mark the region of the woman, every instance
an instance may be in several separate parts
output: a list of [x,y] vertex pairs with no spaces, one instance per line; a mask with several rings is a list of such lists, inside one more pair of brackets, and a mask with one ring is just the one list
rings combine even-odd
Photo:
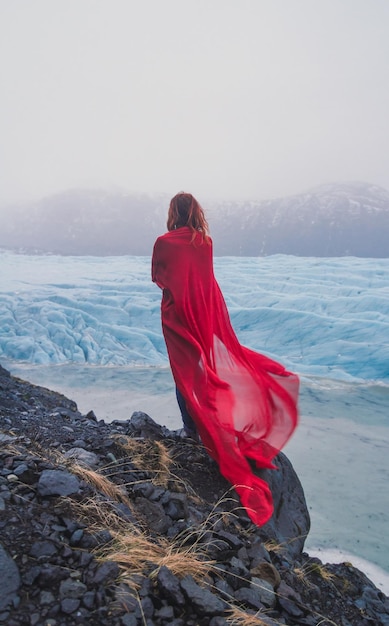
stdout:
[[267,483],[252,472],[249,460],[254,460],[258,468],[274,468],[272,460],[286,443],[297,425],[298,378],[276,362],[241,345],[232,328],[224,299],[214,276],[212,245],[204,212],[192,194],[181,192],[172,199],[169,207],[167,225],[168,232],[158,238],[154,246],[152,262],[152,279],[163,291],[161,310],[162,326],[185,428],[190,431],[196,429],[209,453],[217,462],[223,476],[233,484],[248,514],[254,523],[261,525],[267,522],[273,511],[272,496]]

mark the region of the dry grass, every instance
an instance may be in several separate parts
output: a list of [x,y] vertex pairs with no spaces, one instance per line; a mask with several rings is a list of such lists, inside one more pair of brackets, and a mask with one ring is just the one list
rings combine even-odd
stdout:
[[99,472],[88,468],[76,462],[71,462],[67,465],[69,470],[80,478],[91,485],[97,490],[113,500],[125,503],[130,506],[130,502],[123,487],[121,485],[117,485]]
[[20,446],[18,447],[16,443],[6,443],[5,445],[3,444],[1,448],[1,452],[2,456],[16,456],[20,454],[22,453],[20,452],[25,452],[25,447]]
[[109,544],[97,549],[95,553],[96,558],[101,561],[115,561],[122,570],[122,579],[131,585],[131,577],[135,575],[146,575],[154,579],[162,565],[168,567],[176,576],[181,577],[190,574],[199,582],[203,581],[214,566],[214,562],[206,558],[197,541],[188,546],[184,544],[190,533],[186,536],[186,540],[183,536],[172,541],[162,537],[156,539],[150,537],[133,523],[120,517],[112,507],[112,502],[99,502],[95,498],[82,503],[75,503],[68,498],[68,502],[77,517],[88,524],[88,530],[93,533],[108,529],[113,539]]
[[146,534],[141,532],[134,526],[128,525],[126,529],[112,532],[113,540],[109,545],[98,552],[96,556],[100,560],[115,561],[120,567],[125,579],[130,573],[130,578],[136,574],[147,575],[151,578],[155,577],[162,566],[168,567],[171,572],[179,578],[190,575],[199,582],[203,581],[214,566],[214,562],[204,558],[198,548],[192,546],[184,548],[180,545],[161,537],[158,541],[152,541]]
[[31,456],[35,456],[45,461],[49,461],[53,463],[57,466],[65,468],[82,480],[88,483],[97,491],[105,495],[115,501],[124,503],[130,506],[130,502],[126,494],[125,488],[121,485],[117,485],[110,480],[99,471],[93,470],[71,458],[66,458],[60,451],[50,449],[46,450],[37,442],[32,442],[28,449],[24,445],[20,446],[13,444],[3,448],[3,451],[13,455],[25,454],[27,457]]
[[116,445],[126,452],[132,464],[139,470],[149,472],[153,474],[152,483],[158,486],[166,486],[171,475],[170,470],[173,461],[167,448],[162,442],[150,440],[139,440],[122,435],[114,437]]
[[247,612],[237,607],[232,606],[228,611],[228,614],[225,618],[227,623],[231,626],[268,626],[268,622],[266,622],[261,618],[259,613],[253,614]]
[[53,464],[65,466],[67,463],[66,457],[57,450],[53,448],[45,448],[37,441],[31,441],[28,446],[23,442],[16,441],[8,444],[2,447],[1,452],[13,456],[18,456],[22,455],[27,458],[35,457],[45,461],[52,462]]
[[77,519],[83,522],[91,533],[107,530],[110,532],[115,531],[120,531],[125,530],[128,526],[128,521],[118,515],[113,508],[112,501],[102,500],[95,497],[80,502],[77,502],[69,498],[62,498],[62,503],[70,508]]
[[272,539],[266,540],[263,544],[268,552],[272,552],[276,554],[282,553],[285,549],[287,550],[290,545],[297,541],[302,539],[306,540],[307,534],[303,534],[291,538],[284,542],[279,543]]
[[277,554],[283,552],[285,549],[285,544],[283,543],[277,543],[275,540],[272,539],[265,541],[263,545],[268,552],[273,552]]
[[294,574],[296,575],[299,580],[309,587],[313,585],[309,579],[309,575],[315,574],[330,584],[336,577],[336,575],[329,571],[324,565],[311,561],[307,561],[302,567],[298,567],[293,569]]

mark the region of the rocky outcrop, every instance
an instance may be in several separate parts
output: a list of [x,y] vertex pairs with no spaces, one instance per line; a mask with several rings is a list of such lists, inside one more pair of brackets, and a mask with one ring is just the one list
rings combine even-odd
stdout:
[[224,480],[203,446],[166,429],[141,412],[128,420],[109,424],[97,420],[93,412],[82,416],[73,401],[15,378],[0,368],[0,600],[0,623],[15,626],[111,625],[116,626],[224,626],[235,624],[318,626],[385,626],[389,624],[389,601],[364,574],[350,564],[326,565],[304,553],[304,540],[309,530],[309,517],[302,487],[288,459],[282,454],[275,460],[279,470],[261,473],[273,490],[275,505],[274,517],[261,529],[251,523],[231,486]]

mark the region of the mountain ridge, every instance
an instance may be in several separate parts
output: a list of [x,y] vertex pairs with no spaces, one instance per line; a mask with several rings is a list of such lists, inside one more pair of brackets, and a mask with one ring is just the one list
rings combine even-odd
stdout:
[[[389,191],[377,185],[361,182],[345,182],[320,185],[299,194],[262,201],[215,201],[204,204],[214,243],[215,256],[264,256],[274,254],[290,254],[300,256],[350,256],[380,258],[389,256],[388,236],[389,228]],[[130,193],[100,189],[73,189],[46,197],[37,202],[5,208],[0,213],[0,247],[27,252],[56,253],[66,255],[150,255],[155,238],[165,231],[169,196],[165,194]]]

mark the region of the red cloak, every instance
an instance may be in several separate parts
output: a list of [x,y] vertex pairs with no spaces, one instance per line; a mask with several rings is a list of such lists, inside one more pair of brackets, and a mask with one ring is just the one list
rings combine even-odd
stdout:
[[226,305],[213,271],[212,241],[204,242],[200,233],[193,234],[189,227],[183,227],[158,237],[154,246],[152,262],[152,279],[163,291],[161,308],[163,332],[175,383],[186,401],[187,408],[196,425],[203,444],[218,464],[222,475],[233,485],[252,521],[259,525],[266,524],[273,512],[272,496],[267,483],[253,473],[247,458],[254,459],[258,468],[275,468],[271,462],[293,433],[298,421],[297,403],[299,382],[298,377],[270,358],[248,349],[240,344],[231,325]]

